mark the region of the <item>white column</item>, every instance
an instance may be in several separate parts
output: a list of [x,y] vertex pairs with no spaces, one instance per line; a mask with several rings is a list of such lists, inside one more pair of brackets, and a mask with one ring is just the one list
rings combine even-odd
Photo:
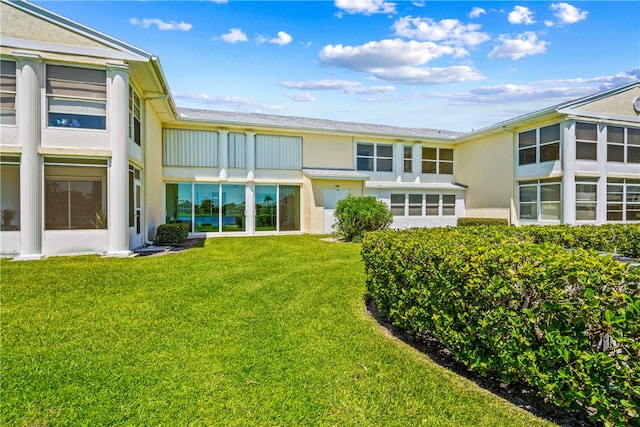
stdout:
[[229,131],[225,130],[218,130],[218,145],[219,171],[219,179],[222,181],[226,181],[228,177],[229,159],[228,152],[228,148],[229,144],[228,139]]
[[41,141],[42,113],[41,92],[43,69],[39,56],[26,56],[20,56],[17,66],[18,71],[17,94],[17,123],[19,140],[22,147],[20,170],[20,235],[21,241],[20,254],[15,260],[25,260],[42,259],[43,215],[43,183],[42,162],[38,152]]
[[254,181],[255,177],[255,142],[256,132],[246,132],[246,147],[245,151],[246,157],[247,181]]
[[563,175],[561,189],[562,187],[562,223],[569,224],[575,224],[575,205],[576,199],[575,176],[576,145],[575,132],[575,122],[571,121],[561,123],[562,131],[562,157]]
[[414,182],[420,182],[421,175],[422,171],[422,144],[413,144],[412,161],[412,165],[413,173],[416,177]]
[[130,256],[129,246],[128,213],[129,206],[128,187],[128,154],[127,145],[128,115],[128,86],[129,82],[128,67],[121,65],[109,65],[108,74],[108,127],[110,144],[112,155],[108,179],[108,226],[109,240],[107,256]]
[[596,216],[597,224],[603,224],[607,222],[607,140],[605,130],[607,125],[603,124],[599,124],[597,128],[598,130],[598,150],[597,155],[598,161],[599,179],[597,189],[597,199]]
[[393,169],[395,173],[396,182],[402,182],[402,176],[404,172],[404,144],[400,142],[393,143]]
[[256,216],[255,207],[255,184],[251,183],[247,183],[246,187],[245,196],[246,197],[245,204],[246,208],[245,212],[246,222],[245,220],[246,233],[251,235],[255,234],[255,220]]

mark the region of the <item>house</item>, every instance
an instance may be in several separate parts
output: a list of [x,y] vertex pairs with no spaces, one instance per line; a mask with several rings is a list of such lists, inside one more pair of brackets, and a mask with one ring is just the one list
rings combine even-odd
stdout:
[[370,195],[387,202],[394,214],[393,227],[448,226],[465,216],[507,218],[513,224],[601,224],[609,222],[640,222],[640,81],[549,108],[468,133],[422,128],[409,128],[315,119],[177,108],[157,56],[27,2],[0,0],[0,208],[2,215],[0,254],[18,259],[38,259],[49,255],[91,253],[124,256],[153,240],[157,225],[170,222],[186,222],[193,236],[245,235],[330,232],[336,203],[348,195]]

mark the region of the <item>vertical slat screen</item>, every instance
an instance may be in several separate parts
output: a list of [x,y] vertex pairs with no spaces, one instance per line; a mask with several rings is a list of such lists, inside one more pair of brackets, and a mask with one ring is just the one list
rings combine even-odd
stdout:
[[164,129],[163,154],[163,165],[168,166],[195,167],[218,167],[218,132],[175,129]]
[[246,141],[245,134],[241,133],[229,133],[229,148],[228,152],[229,158],[229,168],[245,168],[246,150]]
[[256,168],[271,169],[297,170],[302,168],[302,138],[297,137],[266,135],[256,135]]

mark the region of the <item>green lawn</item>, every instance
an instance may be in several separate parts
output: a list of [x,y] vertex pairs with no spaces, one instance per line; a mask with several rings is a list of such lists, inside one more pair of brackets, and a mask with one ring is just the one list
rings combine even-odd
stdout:
[[282,236],[272,237],[210,239],[204,246],[168,256],[120,259],[106,259],[93,256],[52,258],[35,262],[1,261],[1,425],[60,425],[162,425],[289,426],[311,425],[344,426],[524,426],[551,425],[478,388],[475,384],[440,367],[415,350],[384,334],[364,309],[364,274],[357,244],[323,242],[316,236]]

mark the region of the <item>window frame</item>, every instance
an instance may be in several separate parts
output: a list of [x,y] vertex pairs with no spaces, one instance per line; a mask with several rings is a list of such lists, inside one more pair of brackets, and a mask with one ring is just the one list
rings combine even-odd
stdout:
[[[445,147],[436,147],[423,145],[421,148],[421,173],[428,175],[454,175],[455,171],[454,160],[455,162],[455,154],[453,148]],[[451,153],[451,159],[443,159],[442,152],[443,150]],[[434,157],[426,157],[424,156],[432,150],[436,151]],[[442,172],[444,166],[448,168],[450,167],[451,172]],[[429,166],[435,166],[435,172],[431,172]],[[427,166],[426,172],[425,170],[425,166]]]
[[136,90],[132,85],[129,85],[128,114],[128,135],[130,140],[138,146],[142,147],[143,139],[142,121],[143,113],[142,99]]
[[[599,127],[596,123],[584,122],[579,121],[575,123],[575,156],[576,160],[587,161],[598,161],[598,151]],[[578,137],[579,132],[578,128],[582,126],[594,127],[595,133],[595,138],[594,140],[583,138]],[[580,153],[579,146],[589,147],[589,152],[593,152],[594,156],[586,156],[580,157]]]
[[[607,180],[607,222],[622,223],[640,223],[640,179],[630,178],[613,178],[609,177]],[[630,220],[628,212],[638,212],[638,220]],[[611,219],[611,214],[619,213],[620,219]],[[637,187],[636,191],[630,192],[629,187]],[[614,186],[617,191],[612,192]],[[616,206],[619,209],[611,209]],[[630,210],[629,206],[635,208]],[[614,199],[613,195],[617,196]]]
[[[356,171],[373,172],[394,173],[394,144],[388,143],[360,142],[356,142]],[[369,147],[373,147],[372,155],[366,154],[360,154],[359,147]],[[392,151],[390,156],[380,156],[379,151],[380,147],[388,148]],[[360,160],[366,160],[372,164],[372,168],[360,168]],[[381,170],[380,165],[381,161],[386,161],[390,163],[390,169]]]
[[[598,218],[597,210],[598,204],[598,186],[599,178],[576,176],[575,179],[575,220],[581,222],[595,222]],[[581,210],[579,207],[590,207],[589,211],[593,212],[593,218],[579,218]],[[579,199],[579,194],[593,194],[593,200],[588,198],[584,199]],[[588,186],[589,187],[593,187],[593,190],[588,192],[578,190],[581,188],[583,189]]]
[[[543,222],[560,222],[562,219],[562,181],[558,179],[540,179],[536,180],[531,180],[519,181],[517,185],[518,193],[518,221]],[[559,200],[543,200],[543,187],[549,187],[552,186],[559,186],[559,192],[558,190]],[[544,218],[545,207],[558,205],[558,218]],[[535,188],[535,200],[522,201],[522,189]],[[535,208],[535,218],[527,217],[522,217],[523,206],[530,206]]]
[[413,173],[413,146],[405,146],[407,145],[403,146],[403,169],[404,173]]
[[[390,193],[389,205],[394,217],[411,218],[433,218],[456,217],[456,195],[448,193],[421,193],[410,192],[406,193]],[[419,209],[420,213],[419,215],[415,213],[415,209]],[[418,204],[415,196],[419,196],[420,200]],[[435,208],[436,213],[432,212]],[[412,195],[414,200],[412,201]]]
[[[560,122],[522,131],[517,133],[517,144],[518,154],[517,165],[522,166],[559,161],[561,160],[561,131]],[[546,153],[546,150],[553,146],[557,147],[553,151],[558,153],[547,160],[542,160],[543,152]],[[551,128],[555,128],[552,133],[557,134],[557,138],[542,140],[546,130],[550,130]],[[523,141],[525,137],[529,139],[533,139],[533,141]],[[534,154],[527,154],[525,158],[524,152]],[[524,163],[523,159],[528,159]]]
[[[17,110],[16,106],[17,96],[17,86],[18,82],[17,75],[17,65],[16,61],[5,59],[0,59],[0,126],[16,126],[17,122]],[[2,109],[2,99],[13,99],[12,103],[13,107],[12,109]],[[7,117],[11,117],[14,119],[7,123],[3,123],[3,119],[2,119],[7,111]],[[8,67],[12,68],[13,74],[3,72]],[[14,83],[2,84],[6,79]],[[7,88],[13,88],[13,90],[7,90]]]
[[[109,91],[107,70],[103,68],[93,68],[84,66],[66,65],[55,63],[47,63],[45,67],[45,85],[46,109],[47,117],[46,122],[48,128],[80,129],[98,131],[108,131],[108,99]],[[100,82],[93,81],[89,77],[84,80],[64,79],[52,76],[54,69],[64,69],[74,69],[69,73],[94,72],[104,74],[104,80]],[[84,91],[83,86],[94,87],[93,91],[87,90],[95,96],[84,96],[55,93],[52,84],[54,82],[66,82],[72,85],[72,89],[56,89],[60,91]],[[94,126],[82,126],[82,122],[76,120],[81,117],[93,118],[100,125]],[[99,104],[104,114],[82,114],[82,108],[94,108]],[[53,100],[60,102],[56,109],[70,111],[56,112],[51,112]],[[100,87],[104,89],[96,92],[95,87]],[[104,94],[103,98],[95,94]],[[81,112],[72,112],[77,108]],[[61,117],[52,119],[52,115]],[[52,124],[55,120],[58,124]]]

